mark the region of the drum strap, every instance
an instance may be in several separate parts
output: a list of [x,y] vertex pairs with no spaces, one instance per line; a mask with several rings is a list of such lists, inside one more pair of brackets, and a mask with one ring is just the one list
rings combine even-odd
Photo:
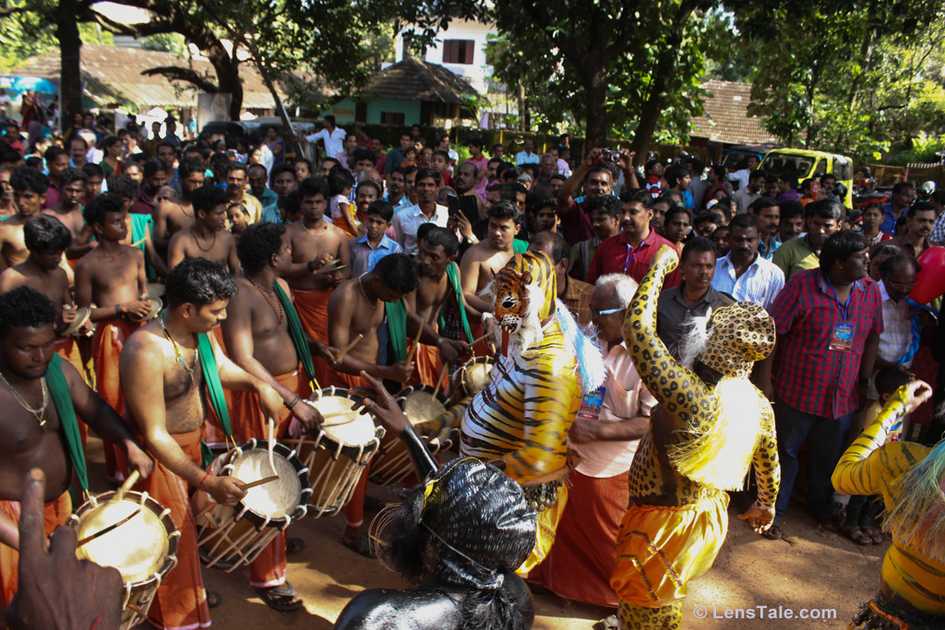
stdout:
[[274,290],[286,315],[289,333],[298,357],[302,363],[309,380],[314,380],[316,376],[311,350],[299,316],[292,302],[279,284],[275,281]]
[[58,415],[65,439],[71,462],[82,490],[87,491],[89,487],[87,467],[84,451],[80,436],[77,418],[69,387],[60,365],[61,358],[58,354],[54,354],[47,368],[45,379]]
[[407,320],[406,306],[403,300],[395,302],[385,302],[385,309],[390,340],[394,362],[397,363],[404,362],[407,357],[406,343],[407,339],[406,318]]
[[226,436],[231,438],[233,434],[230,418],[219,375],[213,348],[207,333],[196,333],[199,360],[210,404],[220,423]]
[[[446,269],[446,273],[449,284],[453,291],[455,296],[457,309],[459,312],[464,332],[468,343],[472,343],[475,339],[472,332],[467,313],[461,283],[459,266],[454,262],[450,262]],[[439,323],[440,330],[444,330],[447,327],[441,311]]]

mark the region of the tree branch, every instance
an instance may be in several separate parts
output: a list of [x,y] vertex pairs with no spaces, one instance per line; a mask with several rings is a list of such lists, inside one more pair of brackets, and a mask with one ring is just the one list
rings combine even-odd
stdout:
[[162,76],[172,81],[182,81],[190,84],[205,92],[211,93],[215,93],[219,92],[219,87],[211,81],[192,69],[176,66],[162,66],[145,70],[141,74],[147,76],[153,76],[157,75]]

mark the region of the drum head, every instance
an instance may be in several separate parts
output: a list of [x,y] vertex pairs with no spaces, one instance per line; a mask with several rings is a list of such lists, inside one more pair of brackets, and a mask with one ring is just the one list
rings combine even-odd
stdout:
[[349,397],[338,395],[323,395],[305,402],[312,405],[321,413],[325,420],[321,429],[332,441],[346,447],[358,447],[368,445],[375,437],[375,425],[373,419],[363,410],[355,411],[354,407],[358,401]]
[[157,514],[145,504],[127,498],[119,501],[103,502],[80,515],[76,534],[80,540],[120,521],[140,508],[140,513],[130,520],[111,531],[94,539],[76,550],[77,558],[90,560],[100,565],[117,569],[126,584],[147,580],[160,570],[168,554],[169,544],[168,532]]
[[477,357],[466,363],[461,370],[461,384],[468,395],[474,395],[486,387],[491,382],[491,373],[494,363],[493,359],[486,357]]
[[448,411],[440,395],[434,396],[433,391],[425,388],[417,388],[403,394],[403,412],[414,427],[432,422],[439,418]]
[[275,473],[270,466],[267,448],[256,448],[244,452],[236,457],[232,463],[231,476],[245,483],[250,483],[276,474],[280,479],[249,489],[241,503],[258,515],[275,519],[290,515],[298,507],[301,493],[301,483],[296,468],[283,456],[276,452],[272,454]]

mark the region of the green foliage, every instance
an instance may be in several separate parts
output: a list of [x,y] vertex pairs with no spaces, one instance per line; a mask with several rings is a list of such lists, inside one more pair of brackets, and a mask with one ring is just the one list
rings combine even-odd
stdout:
[[175,33],[165,33],[147,36],[140,39],[141,44],[144,49],[157,51],[170,52],[182,57],[186,55],[187,51],[187,41],[182,35]]
[[738,56],[751,55],[755,62],[749,76],[753,84],[751,112],[763,117],[766,128],[786,144],[836,151],[867,159],[877,159],[892,148],[907,147],[921,130],[934,135],[944,132],[945,106],[941,48],[945,40],[945,9],[940,3],[923,0],[910,0],[893,5],[877,0],[856,3],[851,0],[800,0],[784,1],[732,0],[725,5],[735,11],[737,28],[741,35]]
[[[0,72],[7,72],[20,65],[30,58],[57,49],[58,43],[55,34],[55,25],[51,24],[49,16],[55,9],[55,3],[44,1],[36,1],[24,2],[20,1],[6,5],[14,7],[26,7],[31,10],[15,13],[0,17]],[[113,35],[96,24],[82,23],[79,27],[80,34],[84,42],[92,44],[113,44]]]

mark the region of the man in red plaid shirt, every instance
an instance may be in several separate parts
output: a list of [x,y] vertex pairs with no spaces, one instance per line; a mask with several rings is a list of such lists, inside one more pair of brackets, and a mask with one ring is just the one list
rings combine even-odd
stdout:
[[[878,286],[867,277],[868,250],[864,236],[844,230],[827,238],[820,255],[820,268],[795,273],[770,308],[778,333],[773,384],[782,479],[776,507],[776,523],[765,535],[770,538],[782,538],[781,521],[787,510],[798,470],[798,453],[807,443],[809,464],[809,509],[823,526],[832,526],[832,498],[831,473],[839,458],[845,435],[860,404],[860,390],[873,368],[877,353],[879,336],[883,329],[882,300]],[[770,361],[761,369],[761,387],[767,392],[772,391]]]

